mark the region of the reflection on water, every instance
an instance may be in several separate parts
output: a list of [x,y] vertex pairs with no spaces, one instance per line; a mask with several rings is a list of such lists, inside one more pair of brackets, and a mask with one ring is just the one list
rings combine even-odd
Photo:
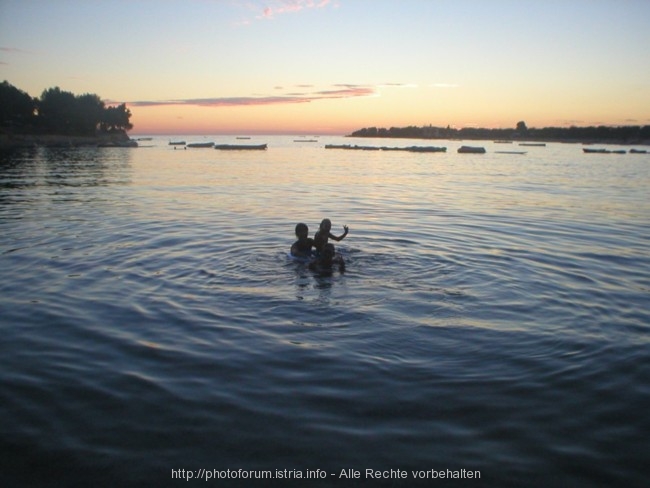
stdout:
[[[580,147],[560,144],[531,149],[525,157],[498,154],[458,155],[451,140],[446,154],[331,151],[318,146],[294,147],[291,138],[269,138],[266,152],[172,151],[161,138],[150,148],[27,149],[0,156],[0,258],[4,275],[0,283],[0,414],[11,421],[0,426],[0,480],[9,485],[170,485],[170,469],[343,469],[472,469],[482,471],[482,486],[585,486],[642,485],[646,478],[646,405],[650,403],[650,339],[649,161],[645,155],[615,161],[584,157]],[[307,222],[313,234],[322,218],[332,218],[334,235],[347,224],[351,233],[335,246],[345,255],[346,272],[323,277],[286,257],[298,221]],[[317,486],[338,486],[341,481],[329,476]],[[342,140],[323,138],[322,145]]]

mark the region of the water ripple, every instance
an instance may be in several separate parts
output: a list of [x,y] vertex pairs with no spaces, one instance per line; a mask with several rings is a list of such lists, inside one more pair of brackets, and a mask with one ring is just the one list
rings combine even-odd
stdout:
[[[12,421],[0,427],[0,446],[5,453],[0,478],[12,485],[102,485],[101,479],[128,485],[167,484],[170,468],[277,469],[453,468],[480,469],[488,486],[586,486],[641,485],[646,477],[646,405],[650,404],[649,205],[646,195],[650,176],[648,161],[621,159],[615,166],[582,159],[571,146],[549,145],[546,155],[517,160],[488,156],[478,161],[451,153],[435,155],[330,153],[319,147],[294,149],[289,139],[276,138],[265,154],[223,154],[169,150],[165,139],[144,150],[28,150],[2,157],[0,179],[0,255],[4,279],[0,283],[0,414]],[[347,262],[346,272],[322,276],[287,258],[295,224],[303,220],[314,232],[323,217],[332,218],[335,235],[349,224],[349,237],[335,244]]]

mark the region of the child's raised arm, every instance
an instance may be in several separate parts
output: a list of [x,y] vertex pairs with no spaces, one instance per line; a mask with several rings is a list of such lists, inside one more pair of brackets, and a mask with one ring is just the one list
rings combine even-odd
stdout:
[[346,237],[349,231],[349,229],[347,225],[344,225],[343,227],[344,229],[344,233],[340,236],[337,237],[330,233],[328,237],[334,240],[339,241]]

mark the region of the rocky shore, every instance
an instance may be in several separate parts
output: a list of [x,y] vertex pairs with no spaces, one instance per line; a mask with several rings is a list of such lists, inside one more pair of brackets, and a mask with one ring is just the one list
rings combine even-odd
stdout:
[[137,142],[130,139],[126,133],[112,133],[95,136],[76,136],[54,135],[16,134],[0,134],[0,149],[8,149],[30,147],[87,147],[106,146],[129,147],[137,147]]

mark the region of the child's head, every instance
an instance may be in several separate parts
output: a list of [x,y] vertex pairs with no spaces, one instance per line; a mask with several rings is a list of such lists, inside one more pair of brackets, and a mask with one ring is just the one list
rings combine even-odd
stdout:
[[295,233],[298,238],[307,238],[308,236],[308,227],[306,224],[302,223],[298,223],[295,228]]
[[320,229],[324,231],[329,232],[331,229],[332,224],[331,223],[330,219],[326,219],[328,218],[324,219],[323,219],[320,225]]
[[335,256],[335,248],[333,244],[329,243],[324,246],[322,253],[321,253],[323,261],[328,263],[332,261]]

